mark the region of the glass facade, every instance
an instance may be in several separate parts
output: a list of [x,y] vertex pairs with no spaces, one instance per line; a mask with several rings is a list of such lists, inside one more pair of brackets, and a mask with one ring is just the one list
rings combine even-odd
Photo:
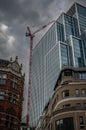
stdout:
[[61,48],[61,63],[62,61],[61,65],[64,66],[69,66],[70,62],[69,61],[69,50],[68,45],[60,43],[62,44],[60,44]]
[[52,49],[52,50],[48,52],[45,56],[45,57],[44,61],[45,59],[44,65],[45,63],[44,67],[44,71],[45,69],[44,74],[44,103],[45,105],[48,101],[50,96],[51,97],[53,93],[53,88],[55,84],[55,82],[57,79],[58,73],[55,72],[59,72],[60,68],[59,53],[58,54],[59,50],[58,48],[59,48],[58,44],[56,44]]
[[[42,114],[44,108],[46,104],[52,96],[53,95],[53,91],[56,81],[61,70],[63,68],[66,66],[81,67],[82,67],[86,66],[86,62],[85,64],[86,58],[86,39],[86,32],[84,31],[84,33],[82,36],[81,34],[85,28],[86,24],[86,14],[82,12],[86,12],[86,8],[75,3],[71,9],[66,13],[62,13],[58,19],[57,20],[55,24],[53,24],[47,32],[39,42],[33,50],[32,63],[32,78],[31,83],[30,102],[30,126],[34,126],[36,125],[39,118]],[[85,38],[84,36],[85,34]]]
[[63,24],[62,24],[58,22],[57,23],[57,31],[58,37],[58,41],[63,41],[64,43],[64,33]]
[[78,21],[78,26],[80,35],[84,30],[86,30],[86,12],[85,14],[86,10],[86,7],[83,6],[77,3],[76,3],[68,10],[67,14],[77,19]]
[[78,37],[79,36],[79,32],[77,19],[67,15],[68,14],[64,14],[64,23],[65,27],[63,28],[65,28],[65,32],[66,36],[65,35],[66,39],[67,40],[70,35],[72,35]]
[[84,51],[85,57],[86,59],[86,30],[82,33],[81,38],[83,41]]
[[[52,94],[51,91],[53,91],[53,88],[55,83],[56,82],[52,80],[54,79],[55,81],[57,77],[57,74],[54,74],[55,72],[56,70],[57,72],[57,66],[59,66],[59,64],[56,59],[56,62],[55,59],[59,57],[57,51],[58,47],[56,45],[56,38],[55,23],[49,30],[46,34],[37,45],[34,49],[33,51],[32,64],[32,76],[31,91],[30,96],[31,94],[30,98],[31,96],[30,104],[31,108],[30,106],[30,124],[31,126],[35,126],[35,124],[36,124],[38,120],[41,115],[45,105],[49,98]],[[54,75],[53,75],[53,78],[50,72],[50,68],[51,70]],[[47,98],[48,93],[49,95]],[[47,88],[46,86],[47,84]],[[53,85],[53,87],[51,86]]]
[[79,35],[78,21],[77,19],[64,13],[62,13],[62,14],[57,20],[57,35],[58,41],[60,41],[65,42],[69,37],[71,35],[78,37]]
[[73,43],[72,47],[73,46],[72,50],[73,48],[73,54],[74,58],[73,56],[74,60],[73,58],[74,62],[74,66],[77,67],[84,67],[85,66],[84,59],[84,53],[83,44],[81,40],[76,38],[72,38],[72,43],[73,41],[72,45]]
[[82,31],[86,30],[86,15],[85,11],[86,13],[86,8],[78,4],[77,5],[78,18],[81,32],[84,32]]

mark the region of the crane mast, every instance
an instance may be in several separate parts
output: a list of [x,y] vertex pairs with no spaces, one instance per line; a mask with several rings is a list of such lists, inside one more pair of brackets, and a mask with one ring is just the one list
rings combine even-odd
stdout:
[[54,19],[53,21],[49,22],[49,23],[44,25],[32,33],[30,29],[31,28],[27,26],[26,38],[27,37],[31,38],[30,39],[30,50],[29,63],[29,75],[28,88],[28,95],[27,108],[26,122],[27,125],[29,125],[29,118],[30,104],[30,94],[31,82],[32,68],[32,56],[33,44],[33,40],[35,36],[35,34],[47,27],[49,25],[56,22],[55,21]]

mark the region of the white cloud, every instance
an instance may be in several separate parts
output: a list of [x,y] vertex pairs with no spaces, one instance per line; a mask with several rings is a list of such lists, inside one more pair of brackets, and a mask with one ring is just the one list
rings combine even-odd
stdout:
[[14,42],[15,42],[15,38],[13,36],[9,35],[8,38],[8,43],[9,47],[12,47]]
[[11,44],[13,44],[15,40],[14,36],[12,36],[9,30],[9,27],[6,25],[2,23],[0,23],[0,40],[1,40],[5,39],[3,40],[11,46],[13,45]]
[[3,31],[1,32],[6,33],[8,29],[8,26],[2,23],[0,23],[0,31]]

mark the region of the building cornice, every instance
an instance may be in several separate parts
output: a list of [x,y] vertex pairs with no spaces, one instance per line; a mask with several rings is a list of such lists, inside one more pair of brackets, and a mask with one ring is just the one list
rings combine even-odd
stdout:
[[70,97],[63,99],[57,102],[54,108],[54,112],[56,110],[59,104],[69,101],[76,101],[74,100],[78,101],[82,100],[86,100],[86,97]]

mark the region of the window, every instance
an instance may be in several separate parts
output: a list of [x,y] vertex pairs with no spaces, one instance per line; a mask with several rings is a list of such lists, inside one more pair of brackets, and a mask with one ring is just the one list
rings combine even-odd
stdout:
[[77,103],[76,106],[79,107],[82,105],[79,103]]
[[68,104],[65,104],[64,106],[63,104],[63,108],[68,108],[72,105]]
[[5,73],[0,73],[0,84],[6,84],[6,80],[7,76]]
[[81,115],[79,118],[80,125],[83,125],[84,124],[83,117]]
[[86,96],[86,89],[82,89],[82,96]]
[[0,100],[4,100],[5,91],[1,89],[0,92]]
[[73,43],[74,55],[75,59],[74,57],[75,61],[74,65],[75,64],[74,66],[77,67],[84,67],[84,63],[85,65],[84,61],[83,48],[83,46],[82,41],[73,37]]
[[75,93],[77,97],[80,93],[79,89],[76,89],[75,92]]
[[64,36],[63,25],[61,23],[57,22],[57,29],[58,37],[58,41],[64,41]]
[[68,97],[69,95],[69,90],[65,90],[67,91],[63,91],[62,94],[62,98]]
[[86,107],[86,103],[83,103],[83,106]]
[[61,44],[61,58],[62,66],[68,66],[69,64],[68,51],[68,46],[64,44],[61,43],[60,46]]
[[82,116],[80,116],[79,119],[80,129],[84,130],[82,129],[84,129],[84,120]]
[[6,127],[10,128],[14,128],[14,118],[8,115],[6,117],[6,122],[5,123]]
[[9,102],[14,103],[15,105],[16,101],[16,94],[12,93],[9,93]]
[[86,73],[80,73],[79,76],[80,79],[86,79]]
[[11,79],[11,87],[13,88],[17,88],[17,83],[18,79],[17,78],[12,76]]
[[56,121],[56,130],[74,130],[74,126],[73,119],[74,118],[71,117],[62,119]]

